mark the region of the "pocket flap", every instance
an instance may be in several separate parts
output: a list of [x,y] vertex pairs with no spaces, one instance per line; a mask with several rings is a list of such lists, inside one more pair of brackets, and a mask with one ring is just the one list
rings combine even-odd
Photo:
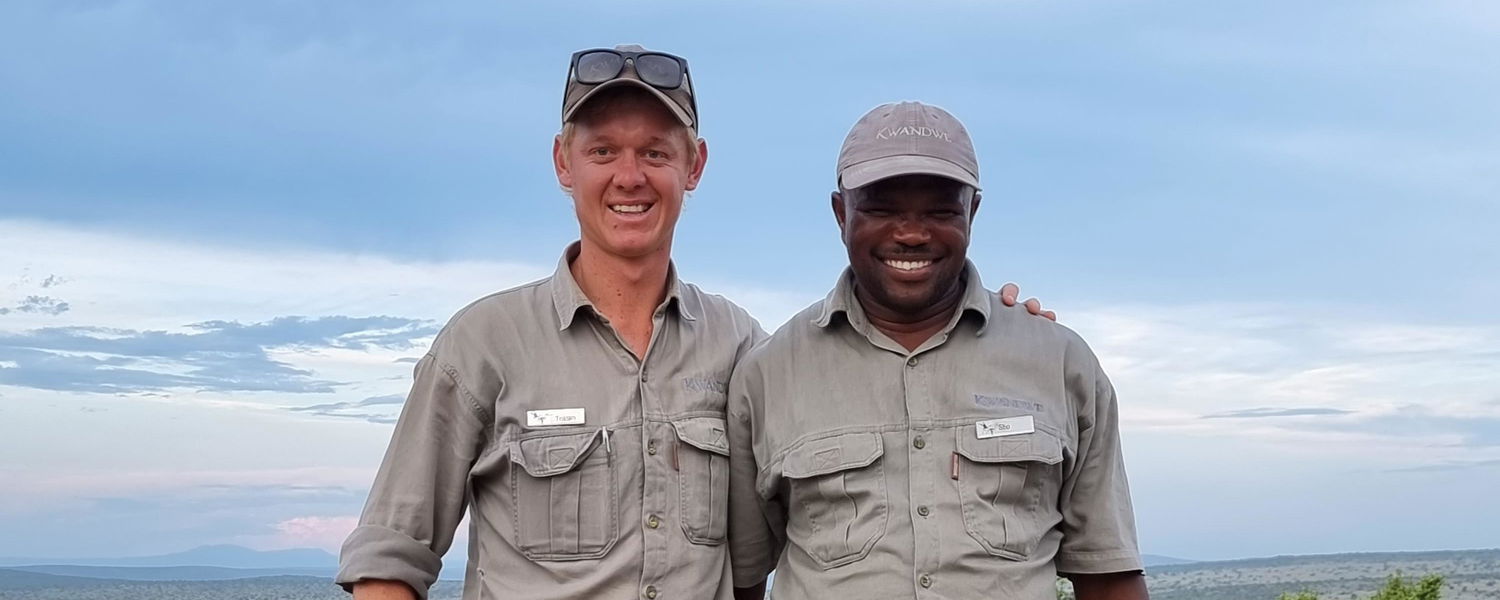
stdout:
[[729,450],[725,419],[716,417],[694,417],[671,422],[680,440],[702,450],[728,456]]
[[833,473],[840,471],[866,467],[883,455],[882,437],[876,432],[858,432],[805,441],[789,452],[783,462],[783,473],[785,477],[800,479]]
[[997,463],[1031,461],[1047,464],[1057,464],[1063,460],[1062,444],[1057,436],[1046,430],[1039,428],[1032,432],[1024,434],[983,439],[977,439],[974,426],[957,427],[957,452],[974,462]]
[[597,430],[592,432],[525,439],[510,443],[512,461],[521,466],[533,477],[550,477],[570,471],[586,458],[594,448],[596,440],[601,432]]

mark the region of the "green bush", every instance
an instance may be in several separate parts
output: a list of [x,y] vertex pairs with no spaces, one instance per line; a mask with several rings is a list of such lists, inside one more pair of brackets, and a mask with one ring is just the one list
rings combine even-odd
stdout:
[[1440,600],[1444,579],[1442,575],[1430,575],[1423,577],[1420,581],[1409,584],[1398,574],[1389,577],[1385,587],[1374,596],[1370,600]]
[[[1428,575],[1413,583],[1409,583],[1398,573],[1389,576],[1384,587],[1368,600],[1441,600],[1441,592],[1444,582],[1444,576],[1435,574]],[[1282,593],[1277,600],[1320,600],[1316,593],[1308,591],[1293,593]]]

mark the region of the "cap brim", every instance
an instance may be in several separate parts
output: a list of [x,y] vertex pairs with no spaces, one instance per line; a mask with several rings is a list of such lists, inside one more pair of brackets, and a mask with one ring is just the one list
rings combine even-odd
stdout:
[[696,130],[692,116],[662,91],[650,85],[636,79],[622,77],[599,84],[589,91],[570,107],[563,117],[564,122],[570,121],[576,112],[592,98],[603,91],[621,85],[632,85],[648,91],[665,105],[679,120],[683,125]]
[[979,185],[975,176],[956,164],[946,160],[926,156],[902,155],[879,158],[852,165],[844,169],[839,175],[842,186],[846,189],[859,188],[881,180],[904,175],[931,175],[951,179],[978,189]]

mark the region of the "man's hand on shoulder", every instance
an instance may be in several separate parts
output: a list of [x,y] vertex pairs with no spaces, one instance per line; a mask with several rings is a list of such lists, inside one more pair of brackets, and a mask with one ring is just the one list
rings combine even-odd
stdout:
[[[1044,317],[1053,321],[1057,320],[1055,312],[1048,310],[1043,310],[1041,303],[1037,298],[1033,297],[1026,300],[1023,304],[1030,314]],[[1008,282],[1000,289],[999,294],[1003,304],[1007,306],[1015,306],[1019,295],[1019,287],[1017,284]]]
[[353,600],[416,600],[417,596],[407,584],[398,581],[378,580],[363,580],[353,584]]

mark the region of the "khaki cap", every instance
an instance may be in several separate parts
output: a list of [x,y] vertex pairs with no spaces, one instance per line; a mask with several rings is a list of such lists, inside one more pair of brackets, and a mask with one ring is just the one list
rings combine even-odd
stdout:
[[837,166],[838,181],[846,189],[860,188],[880,180],[903,175],[922,174],[946,177],[979,189],[978,164],[974,148],[968,133],[960,121],[942,108],[917,102],[901,102],[880,105],[866,113],[849,132],[840,151]]

